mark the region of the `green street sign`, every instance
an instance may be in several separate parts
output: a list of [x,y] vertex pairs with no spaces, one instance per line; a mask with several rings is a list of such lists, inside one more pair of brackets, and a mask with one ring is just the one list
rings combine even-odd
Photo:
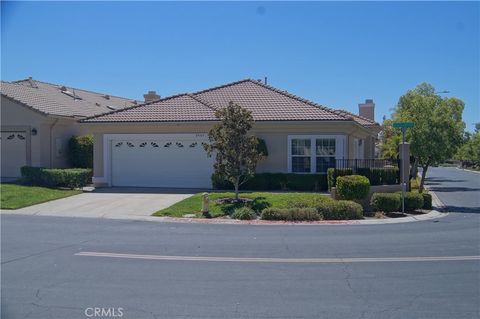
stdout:
[[410,128],[414,126],[414,123],[412,122],[395,122],[397,123],[393,123],[393,127],[396,128]]

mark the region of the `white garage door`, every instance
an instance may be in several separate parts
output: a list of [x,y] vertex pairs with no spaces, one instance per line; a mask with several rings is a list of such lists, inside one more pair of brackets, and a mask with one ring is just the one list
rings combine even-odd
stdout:
[[25,132],[1,132],[0,142],[1,144],[1,177],[6,177],[10,178],[15,177],[21,177],[20,167],[27,165],[26,158],[26,136]]
[[187,188],[211,188],[211,176],[213,172],[213,159],[208,157],[202,145],[205,140],[203,133],[197,137],[193,135],[184,136],[179,134],[178,136],[151,135],[144,138],[135,137],[129,138],[114,138],[110,141],[111,153],[111,170],[112,186],[162,187]]

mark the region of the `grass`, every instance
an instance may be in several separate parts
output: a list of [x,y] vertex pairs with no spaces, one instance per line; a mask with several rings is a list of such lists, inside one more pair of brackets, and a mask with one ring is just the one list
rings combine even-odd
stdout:
[[56,189],[41,187],[20,185],[16,184],[0,184],[0,192],[1,200],[0,209],[16,209],[66,197],[81,193],[81,190]]
[[[245,192],[240,194],[240,198],[247,198],[252,199],[251,208],[259,213],[265,208],[269,207],[280,208],[287,208],[292,201],[306,203],[316,201],[328,200],[327,196],[316,193],[284,193],[262,192]],[[201,217],[201,213],[202,193],[198,193],[171,206],[153,214],[153,216],[161,216],[182,217],[186,214],[196,214],[197,217]],[[234,209],[243,206],[243,204],[217,204],[214,200],[222,198],[231,198],[235,194],[231,192],[214,192],[209,194],[209,203],[210,215],[214,218],[232,214]]]

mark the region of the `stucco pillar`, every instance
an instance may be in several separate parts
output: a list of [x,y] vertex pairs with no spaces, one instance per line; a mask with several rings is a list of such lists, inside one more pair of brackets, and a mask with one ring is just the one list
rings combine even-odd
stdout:
[[405,184],[406,182],[406,191],[410,190],[409,180],[410,170],[410,147],[409,143],[400,143],[399,146],[399,153],[401,162],[400,171],[400,175],[401,179]]

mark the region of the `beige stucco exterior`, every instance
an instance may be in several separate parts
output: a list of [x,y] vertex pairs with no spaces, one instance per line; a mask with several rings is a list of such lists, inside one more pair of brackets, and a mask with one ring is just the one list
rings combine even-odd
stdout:
[[[288,172],[288,135],[346,135],[347,153],[344,158],[351,158],[354,151],[354,139],[356,138],[365,140],[365,158],[373,158],[373,132],[353,122],[319,122],[298,121],[294,122],[257,122],[252,129],[252,133],[265,140],[269,154],[267,158],[257,165],[257,172]],[[102,180],[105,175],[104,166],[104,134],[156,134],[207,133],[212,126],[214,122],[192,122],[190,123],[96,123],[82,124],[90,130],[94,135],[94,176],[97,181]]]
[[[13,131],[25,133],[27,140],[26,158],[27,165],[42,167],[53,167],[57,168],[68,167],[67,154],[67,148],[68,140],[74,135],[83,135],[88,133],[89,128],[79,124],[77,118],[58,117],[48,116],[33,110],[21,104],[2,96],[0,105],[1,117],[1,131],[6,132]],[[10,154],[2,154],[2,160],[6,159]],[[34,129],[37,131],[36,135],[31,134]]]

